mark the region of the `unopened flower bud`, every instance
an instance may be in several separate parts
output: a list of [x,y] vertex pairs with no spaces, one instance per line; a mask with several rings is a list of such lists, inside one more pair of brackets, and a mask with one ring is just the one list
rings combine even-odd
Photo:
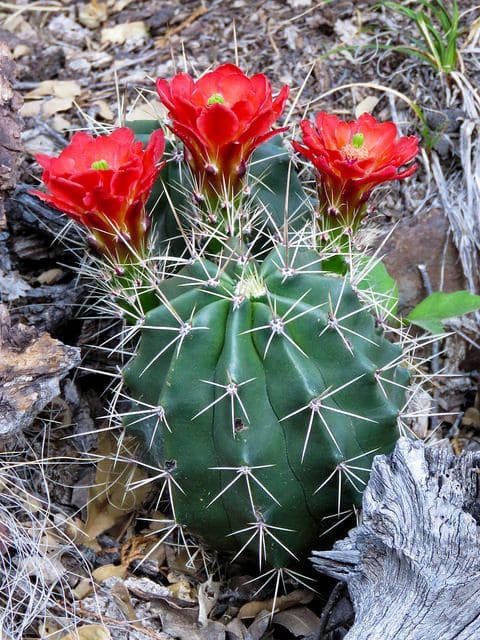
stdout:
[[218,167],[211,163],[205,165],[205,169],[206,173],[207,173],[214,176],[218,175]]

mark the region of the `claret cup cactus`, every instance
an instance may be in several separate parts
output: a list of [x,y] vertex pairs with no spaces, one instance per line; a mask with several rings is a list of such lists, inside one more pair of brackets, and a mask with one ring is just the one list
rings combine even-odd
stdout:
[[[319,545],[319,537],[354,512],[367,478],[373,455],[391,450],[397,437],[397,418],[406,404],[409,375],[405,343],[398,325],[390,331],[385,321],[393,315],[390,297],[374,275],[382,268],[378,261],[356,252],[354,235],[373,187],[380,182],[409,176],[414,168],[400,168],[414,158],[418,146],[415,138],[398,138],[394,124],[380,125],[369,115],[352,124],[323,116],[317,119],[318,130],[303,122],[304,140],[294,147],[314,163],[320,201],[316,201],[301,185],[292,160],[293,152],[272,127],[280,116],[289,92],[285,86],[275,99],[264,75],[248,77],[235,65],[223,65],[196,81],[186,74],[157,82],[158,92],[170,115],[166,124],[167,160],[146,206],[145,190],[134,185],[150,183],[158,171],[163,141],[159,122],[128,123],[147,147],[150,164],[127,190],[129,174],[123,173],[123,190],[129,194],[129,208],[149,220],[140,239],[109,211],[102,211],[99,190],[116,187],[115,174],[102,181],[103,173],[118,168],[103,155],[108,136],[100,136],[86,172],[97,196],[84,199],[82,217],[54,196],[41,196],[89,227],[89,235],[101,239],[99,262],[107,305],[123,312],[132,357],[123,372],[124,389],[131,401],[122,418],[127,431],[138,439],[138,455],[171,503],[171,512],[164,531],[196,535],[205,545],[266,571],[281,569],[299,576],[311,549]],[[42,164],[49,167],[47,184],[85,183],[74,175],[72,162],[48,162],[42,157]],[[111,235],[105,236],[105,219],[111,219]],[[110,194],[102,192],[103,201],[111,203]],[[52,176],[56,168],[68,176]],[[325,205],[327,198],[338,213]]]

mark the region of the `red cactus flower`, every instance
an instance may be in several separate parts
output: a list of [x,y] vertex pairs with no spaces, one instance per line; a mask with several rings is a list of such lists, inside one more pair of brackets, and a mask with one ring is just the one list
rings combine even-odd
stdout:
[[44,170],[42,179],[49,192],[32,191],[37,197],[62,211],[89,229],[91,242],[100,251],[120,260],[126,257],[131,251],[136,252],[143,250],[149,219],[145,210],[145,204],[163,163],[158,164],[165,146],[163,131],[157,130],[153,133],[146,148],[139,142],[135,141],[134,133],[128,128],[118,128],[108,135],[94,137],[82,132],[76,133],[67,147],[56,158],[41,154],[35,157]]
[[417,164],[401,169],[418,154],[418,139],[414,136],[398,137],[397,127],[391,122],[380,123],[371,115],[363,114],[356,121],[344,122],[334,115],[322,112],[316,116],[315,125],[308,121],[302,121],[303,144],[293,142],[294,148],[309,159],[318,171],[318,189],[320,204],[320,213],[326,222],[326,228],[342,227],[354,231],[366,210],[367,202],[374,187],[386,181],[403,179],[413,174],[417,168]]
[[172,130],[182,141],[186,148],[186,157],[199,184],[199,188],[207,191],[207,195],[219,198],[234,196],[241,187],[241,180],[246,171],[246,164],[255,149],[270,138],[286,128],[272,130],[272,126],[282,114],[289,91],[288,86],[284,86],[276,98],[272,99],[272,89],[265,75],[257,74],[249,78],[234,64],[224,64],[195,81],[186,73],[179,73],[170,82],[158,78],[156,85],[161,100],[168,109],[172,124]]

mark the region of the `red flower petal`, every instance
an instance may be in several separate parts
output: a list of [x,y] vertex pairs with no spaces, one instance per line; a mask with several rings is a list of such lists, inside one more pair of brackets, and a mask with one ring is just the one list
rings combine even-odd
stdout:
[[217,149],[234,140],[239,128],[239,120],[233,111],[222,104],[212,104],[210,107],[202,112],[197,121],[198,130],[204,140],[210,149]]
[[[206,106],[208,100],[212,95],[229,89],[230,84],[233,91],[236,84],[243,81],[246,77],[238,67],[232,64],[227,63],[220,66],[215,70],[205,74],[195,83],[194,102],[201,106]],[[173,91],[173,85],[175,78],[172,81],[172,93]]]
[[279,93],[273,102],[272,107],[272,113],[273,117],[272,124],[277,120],[284,111],[285,105],[289,95],[289,85],[284,85]]

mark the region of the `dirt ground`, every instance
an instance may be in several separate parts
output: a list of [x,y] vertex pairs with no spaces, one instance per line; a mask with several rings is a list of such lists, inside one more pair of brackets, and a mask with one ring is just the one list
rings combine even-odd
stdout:
[[[291,87],[291,126],[295,129],[303,115],[325,110],[347,118],[368,110],[381,120],[394,119],[403,135],[416,134],[423,140],[418,172],[406,183],[383,188],[371,221],[377,231],[374,243],[391,233],[383,249],[387,265],[399,282],[402,311],[407,312],[427,293],[418,265],[424,263],[432,290],[451,291],[466,288],[478,292],[480,237],[479,205],[480,135],[479,65],[480,9],[472,0],[461,0],[460,63],[454,78],[437,73],[429,64],[391,48],[403,44],[412,24],[378,2],[294,0],[182,0],[92,0],[88,2],[39,0],[34,2],[0,2],[0,39],[15,62],[16,78],[0,52],[0,88],[11,85],[23,121],[7,125],[21,127],[21,152],[16,155],[13,143],[0,139],[11,159],[12,173],[3,175],[6,219],[0,215],[0,413],[0,604],[0,639],[135,640],[179,638],[183,640],[342,639],[353,622],[353,611],[345,589],[320,576],[313,592],[302,583],[286,585],[271,619],[273,585],[247,581],[239,569],[197,550],[193,559],[157,526],[160,515],[133,464],[110,459],[119,437],[105,419],[113,394],[109,378],[119,367],[100,347],[116,330],[88,312],[88,288],[78,273],[78,253],[68,249],[68,242],[78,245],[78,236],[59,213],[47,208],[28,193],[42,173],[34,158],[35,153],[58,154],[77,129],[107,131],[126,120],[157,117],[163,113],[154,89],[155,77],[171,78],[180,69],[198,75],[223,62],[237,62],[247,73],[264,72],[277,90],[287,82]],[[423,395],[413,427],[417,435],[433,443],[447,437],[456,452],[480,448],[479,347],[477,318],[471,316],[447,325],[452,334],[441,342],[432,374],[437,374]],[[125,441],[121,455],[127,458],[131,443]]]

